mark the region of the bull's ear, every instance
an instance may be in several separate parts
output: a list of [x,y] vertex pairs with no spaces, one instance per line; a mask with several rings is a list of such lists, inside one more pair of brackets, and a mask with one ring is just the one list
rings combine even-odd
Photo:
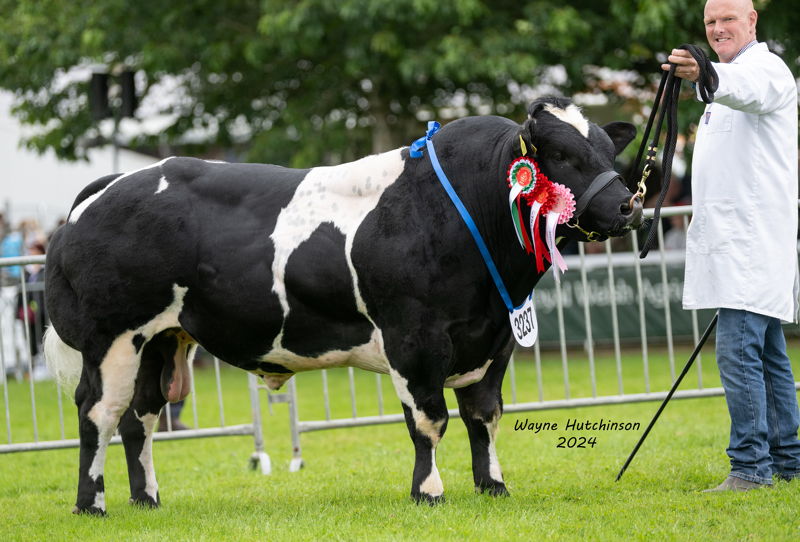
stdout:
[[517,135],[512,143],[514,150],[515,157],[519,157],[525,155],[530,155],[535,154],[536,150],[532,142],[532,133],[535,125],[535,121],[530,119],[524,122]]
[[536,115],[539,111],[543,110],[547,104],[547,102],[540,98],[529,104],[528,111],[528,119],[534,119]]
[[614,144],[615,150],[615,155],[620,154],[624,148],[636,137],[636,129],[633,124],[625,122],[616,121],[607,124],[601,127],[608,135]]

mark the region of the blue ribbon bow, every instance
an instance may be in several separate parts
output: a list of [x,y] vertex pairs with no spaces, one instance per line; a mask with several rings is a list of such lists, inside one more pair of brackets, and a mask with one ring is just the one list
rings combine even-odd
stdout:
[[441,126],[437,121],[428,121],[428,129],[425,136],[422,137],[413,142],[410,147],[410,158],[419,158],[423,157],[423,149],[426,145],[427,140],[430,140],[435,133],[438,132]]

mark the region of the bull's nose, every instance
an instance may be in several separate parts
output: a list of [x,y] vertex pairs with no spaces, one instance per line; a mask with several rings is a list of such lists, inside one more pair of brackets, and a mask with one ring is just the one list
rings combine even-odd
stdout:
[[632,229],[638,229],[641,225],[642,222],[643,208],[642,202],[639,198],[633,197],[629,200],[625,200],[620,207],[620,213],[624,216],[627,226]]

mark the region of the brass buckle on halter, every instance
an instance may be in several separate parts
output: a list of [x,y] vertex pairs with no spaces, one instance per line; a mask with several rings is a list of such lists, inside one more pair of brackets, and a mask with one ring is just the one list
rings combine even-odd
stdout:
[[568,223],[566,224],[569,228],[576,229],[585,236],[585,240],[590,242],[599,241],[602,236],[597,232],[593,232],[595,231],[590,232],[582,228],[576,221],[574,224]]
[[[637,191],[633,194],[628,203],[629,208],[633,209],[635,200],[639,200],[643,204],[647,192],[646,181],[650,174],[652,169],[652,163],[648,160],[644,166],[640,180],[637,185]],[[652,146],[651,149],[655,150]]]

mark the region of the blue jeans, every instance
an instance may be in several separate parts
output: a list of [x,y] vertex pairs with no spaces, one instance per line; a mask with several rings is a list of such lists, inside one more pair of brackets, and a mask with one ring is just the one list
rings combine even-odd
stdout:
[[773,474],[785,479],[800,477],[800,442],[797,437],[800,418],[795,385],[782,328],[778,319],[742,310],[720,309],[716,339],[717,362],[731,420],[730,441],[727,451],[731,465],[731,476],[764,484],[771,484]]

